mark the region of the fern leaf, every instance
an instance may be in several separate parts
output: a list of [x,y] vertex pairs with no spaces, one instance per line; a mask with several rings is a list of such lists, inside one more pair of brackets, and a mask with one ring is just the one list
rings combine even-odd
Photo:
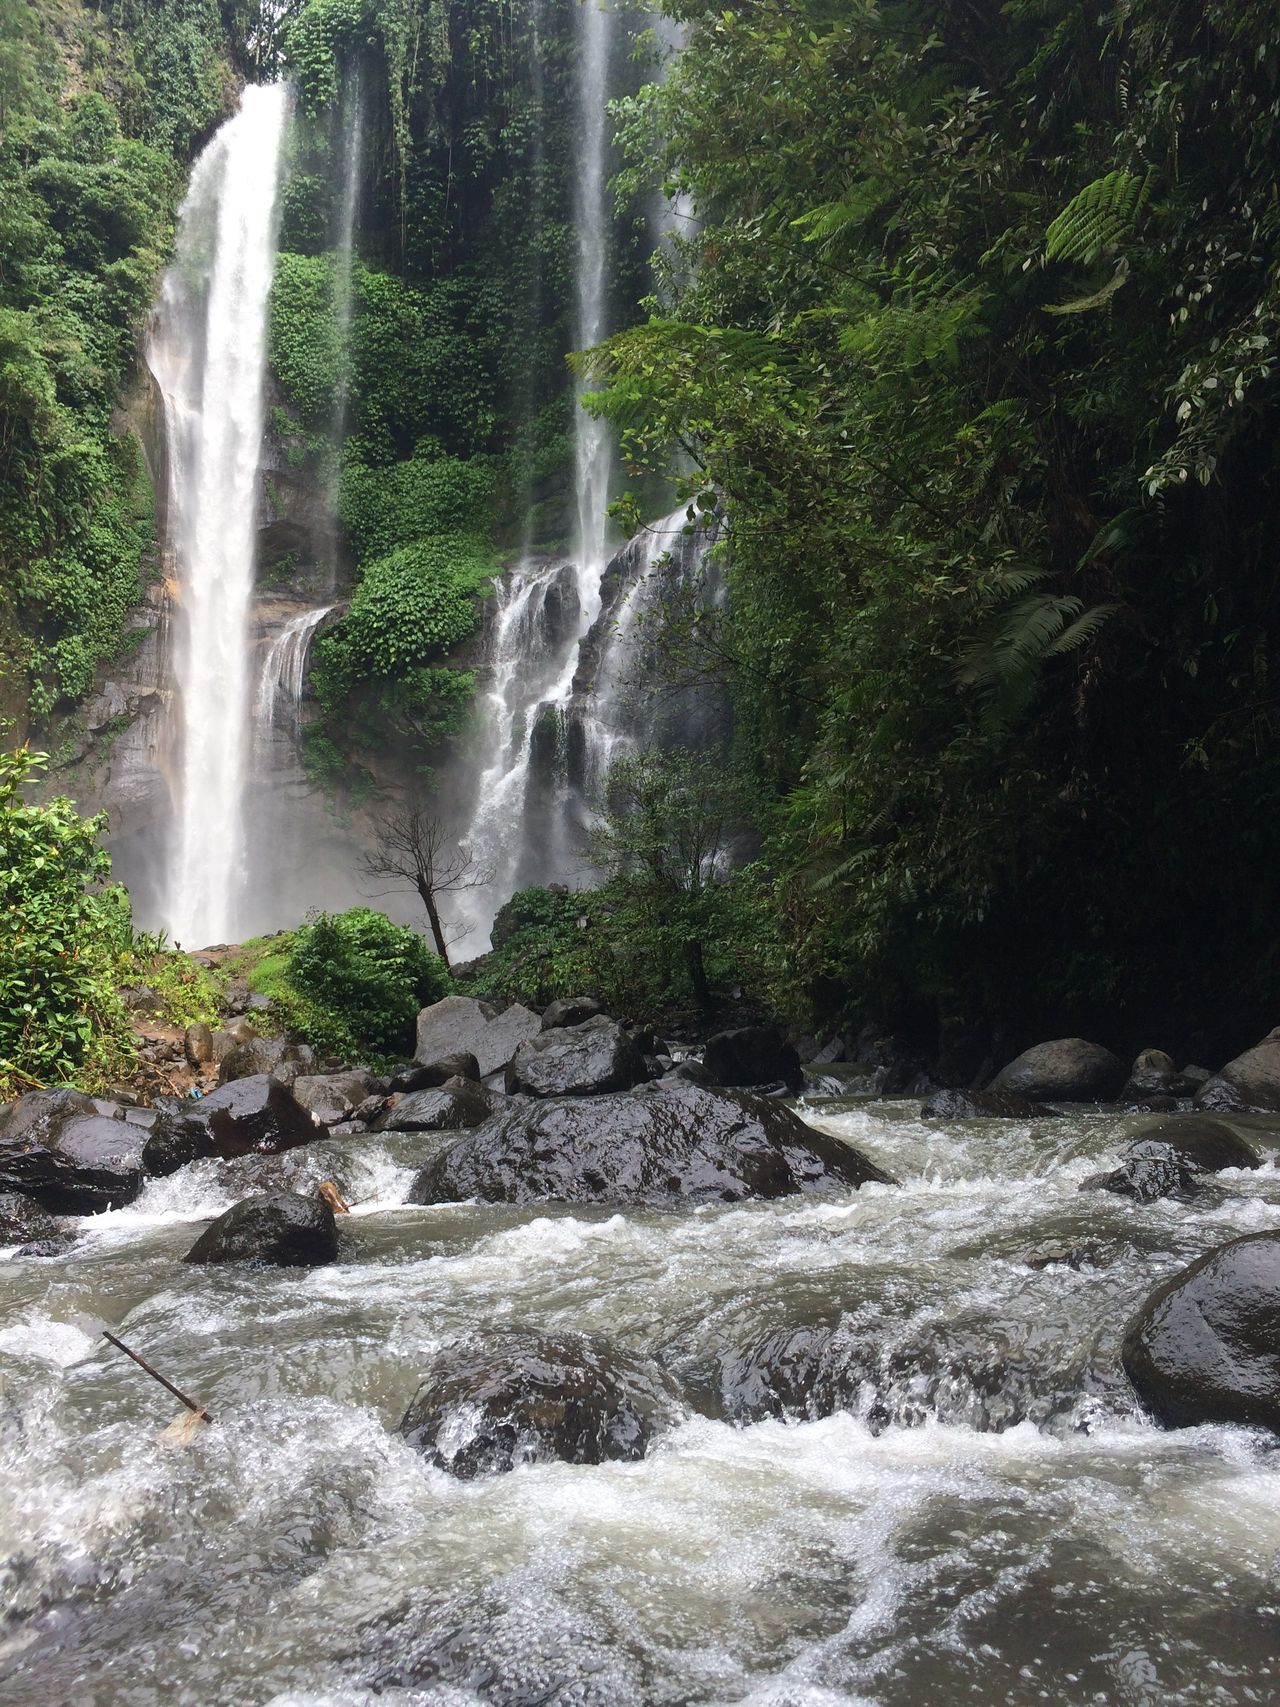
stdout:
[[1154,178],[1154,169],[1150,169],[1141,179],[1125,171],[1114,171],[1088,185],[1075,196],[1049,226],[1046,233],[1045,260],[1090,265],[1106,250],[1112,248],[1130,231],[1149,198]]
[[1045,657],[1062,656],[1081,647],[1094,637],[1113,613],[1115,607],[1111,605],[1101,605],[1084,612],[1061,633],[1046,650]]

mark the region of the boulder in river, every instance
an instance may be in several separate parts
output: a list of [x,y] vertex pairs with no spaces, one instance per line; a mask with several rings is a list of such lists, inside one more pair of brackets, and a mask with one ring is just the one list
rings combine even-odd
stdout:
[[314,1054],[308,1045],[292,1043],[281,1037],[266,1038],[251,1034],[248,1038],[234,1047],[223,1057],[219,1070],[219,1085],[224,1086],[237,1080],[269,1074],[285,1079],[291,1079],[309,1072],[314,1065]]
[[1271,1034],[1263,1041],[1234,1059],[1201,1085],[1194,1095],[1194,1106],[1214,1111],[1280,1111],[1280,1031]]
[[1091,1175],[1081,1182],[1080,1191],[1103,1190],[1144,1203],[1169,1198],[1188,1200],[1200,1194],[1198,1170],[1190,1166],[1168,1145],[1153,1143],[1126,1157],[1119,1167],[1106,1174]]
[[925,1119],[958,1120],[984,1118],[1033,1119],[1053,1116],[1053,1110],[1028,1098],[1008,1091],[945,1089],[935,1092],[923,1102],[920,1116]]
[[140,1193],[147,1173],[143,1157],[149,1134],[140,1124],[123,1120],[123,1109],[69,1089],[30,1093],[0,1111],[0,1191],[33,1197],[45,1208],[60,1214],[90,1214],[131,1202]]
[[373,1124],[374,1131],[460,1131],[476,1127],[489,1119],[501,1098],[469,1079],[456,1077],[435,1088],[394,1095]]
[[316,1266],[337,1260],[338,1240],[333,1209],[319,1194],[307,1196],[284,1190],[275,1190],[245,1199],[217,1218],[199,1237],[182,1260],[192,1264],[253,1263],[266,1266],[297,1267]]
[[546,1030],[522,1043],[506,1067],[506,1091],[540,1097],[588,1095],[628,1090],[648,1077],[644,1056],[635,1039],[612,1020],[601,1015],[572,1026]]
[[422,1064],[433,1063],[448,1055],[467,1053],[475,1057],[480,1075],[484,1077],[506,1066],[522,1042],[541,1033],[542,1021],[539,1015],[517,1003],[500,1013],[488,1005],[472,998],[450,996],[421,1011],[418,1016],[415,1061]]
[[59,1237],[63,1231],[62,1225],[32,1197],[4,1191],[0,1196],[0,1246],[24,1245],[48,1241]]
[[323,1075],[299,1075],[290,1087],[294,1099],[323,1126],[330,1127],[352,1118],[368,1097],[373,1076],[364,1068]]
[[442,1085],[451,1078],[458,1077],[478,1082],[482,1079],[478,1062],[473,1054],[464,1051],[445,1056],[435,1061],[422,1064],[410,1064],[397,1070],[390,1079],[389,1088],[392,1092],[408,1092],[434,1088]]
[[849,1336],[838,1328],[820,1323],[782,1327],[743,1350],[727,1353],[720,1361],[720,1402],[727,1420],[741,1424],[772,1417],[783,1420],[812,1420],[829,1415],[854,1403],[867,1370]]
[[1240,1237],[1209,1252],[1162,1284],[1147,1300],[1127,1330],[1122,1349],[1123,1366],[1142,1404],[1165,1427],[1184,1427],[1210,1423],[1232,1423],[1264,1427],[1280,1433],[1280,1232],[1263,1232]]
[[1159,1049],[1145,1049],[1138,1054],[1133,1063],[1121,1095],[1126,1099],[1148,1098],[1154,1096],[1176,1096],[1182,1093],[1183,1083],[1173,1058]]
[[1200,1176],[1232,1168],[1254,1169],[1260,1165],[1258,1155],[1228,1124],[1190,1115],[1174,1116],[1146,1127],[1126,1147],[1120,1167],[1109,1173],[1090,1176],[1081,1183],[1081,1190],[1102,1189],[1146,1203],[1169,1197],[1188,1199],[1201,1194]]
[[419,1205],[477,1199],[490,1202],[526,1203],[543,1200],[659,1207],[765,1198],[892,1180],[856,1149],[807,1125],[782,1104],[746,1093],[706,1088],[668,1077],[625,1095],[519,1102],[439,1150],[416,1176],[408,1200]]
[[680,1421],[686,1411],[676,1387],[658,1366],[629,1354],[592,1335],[510,1332],[497,1339],[457,1344],[436,1353],[399,1427],[406,1440],[441,1468],[463,1479],[510,1470],[518,1465],[556,1460],[583,1465],[642,1458],[653,1436]]
[[193,1136],[193,1154],[230,1158],[255,1153],[278,1153],[309,1142],[324,1133],[322,1128],[294,1097],[290,1089],[269,1074],[260,1074],[232,1081],[192,1105],[184,1123]]
[[794,1093],[798,1093],[803,1082],[800,1058],[794,1046],[784,1040],[781,1030],[774,1026],[747,1026],[714,1034],[706,1042],[702,1064],[714,1083],[730,1087],[744,1087],[782,1083]]
[[990,1089],[1053,1102],[1072,1101],[1107,1101],[1118,1097],[1128,1077],[1128,1069],[1120,1058],[1102,1046],[1079,1038],[1066,1038],[1033,1046],[1003,1068],[992,1082]]
[[604,1011],[600,1003],[588,997],[567,997],[553,1001],[542,1013],[542,1026],[544,1030],[553,1030],[580,1025],[589,1020],[602,1016]]

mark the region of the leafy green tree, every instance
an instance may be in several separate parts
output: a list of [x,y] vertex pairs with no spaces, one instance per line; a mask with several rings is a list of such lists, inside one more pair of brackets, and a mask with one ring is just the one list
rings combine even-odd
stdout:
[[288,990],[282,1005],[316,1045],[328,1052],[361,1059],[402,1056],[412,1052],[416,1016],[421,1008],[447,995],[450,985],[447,969],[421,936],[369,908],[353,908],[342,914],[321,914],[293,935],[285,974]]

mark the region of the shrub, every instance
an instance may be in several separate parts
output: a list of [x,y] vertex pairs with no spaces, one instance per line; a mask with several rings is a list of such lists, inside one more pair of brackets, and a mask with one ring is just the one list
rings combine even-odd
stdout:
[[111,863],[99,840],[106,818],[81,818],[65,797],[40,806],[26,804],[19,790],[45,762],[45,756],[22,749],[0,755],[0,1095],[17,1094],[32,1087],[73,1080],[90,1085],[110,1077],[126,1058],[129,1034],[127,1016],[115,988],[115,972],[132,941],[129,901],[122,887],[108,884]]
[[286,1009],[319,1049],[342,1055],[381,1058],[412,1053],[415,1019],[420,1008],[442,998],[451,988],[447,970],[422,937],[370,908],[355,908],[338,915],[321,914],[293,935],[287,966],[287,986],[300,1003],[285,1002]]

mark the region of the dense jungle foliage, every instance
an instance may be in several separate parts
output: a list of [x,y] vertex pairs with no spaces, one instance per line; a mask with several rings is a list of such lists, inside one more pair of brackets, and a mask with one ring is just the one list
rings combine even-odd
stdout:
[[740,747],[774,800],[766,822],[792,1001],[890,1016],[927,1038],[978,1021],[1023,1040],[1044,1027],[1202,1045],[1239,1042],[1274,1022],[1274,853],[1280,821],[1277,577],[1280,269],[1280,14],[1260,0],[1015,0],[1014,4],[852,0],[670,0],[689,37],[674,75],[619,108],[635,182],[655,175],[690,192],[703,220],[647,322],[616,336],[592,361],[600,402],[637,467],[681,451],[731,515],[731,613],[714,643],[735,679]]

